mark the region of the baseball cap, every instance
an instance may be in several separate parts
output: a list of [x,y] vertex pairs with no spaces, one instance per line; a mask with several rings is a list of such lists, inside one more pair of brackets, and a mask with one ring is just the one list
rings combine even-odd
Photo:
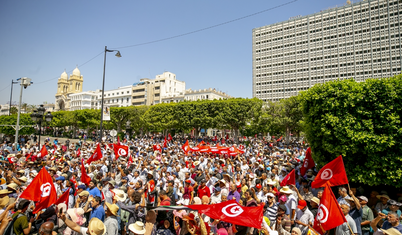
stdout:
[[191,180],[187,180],[184,182],[188,183],[191,183]]
[[260,189],[262,187],[261,184],[257,184],[256,187],[256,188]]
[[303,209],[307,206],[307,202],[304,200],[299,200],[298,203],[298,207],[299,209]]
[[220,193],[221,189],[220,187],[216,187],[215,190],[215,191],[219,191]]
[[85,191],[86,187],[85,185],[80,185],[79,184],[78,189],[84,189]]
[[286,202],[287,201],[287,197],[284,195],[283,195],[279,198],[279,202],[280,201]]
[[83,191],[78,195],[81,196],[89,196],[89,192],[87,191]]
[[56,181],[60,180],[63,181],[66,179],[64,178],[66,177],[60,176],[56,178]]
[[274,199],[275,195],[273,193],[269,193],[268,192],[267,197],[273,197]]
[[364,201],[368,202],[368,198],[364,196],[359,196],[358,198]]

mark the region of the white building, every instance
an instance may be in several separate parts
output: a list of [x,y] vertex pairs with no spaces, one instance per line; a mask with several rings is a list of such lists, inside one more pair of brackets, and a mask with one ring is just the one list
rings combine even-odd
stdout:
[[322,11],[318,13],[302,17],[297,17],[281,22],[253,29],[252,35],[253,81],[253,96],[266,101],[275,101],[295,95],[300,91],[306,90],[317,83],[323,83],[338,79],[353,78],[357,81],[363,81],[369,78],[376,78],[389,77],[400,73],[402,67],[401,52],[402,46],[401,39],[402,35],[399,15],[402,15],[402,2],[397,0],[365,0]]
[[[90,91],[71,94],[69,96],[71,100],[70,105],[70,111],[76,110],[89,109],[101,109],[101,104],[102,90],[97,90],[95,91]],[[116,89],[110,90],[104,92],[104,106],[115,107],[126,107],[131,105],[132,86],[123,86],[125,87],[120,87]]]

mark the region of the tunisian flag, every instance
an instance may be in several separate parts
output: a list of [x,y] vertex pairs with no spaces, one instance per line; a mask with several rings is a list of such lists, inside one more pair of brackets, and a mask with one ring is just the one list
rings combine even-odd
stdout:
[[157,145],[153,145],[153,150],[156,151],[162,152],[161,146],[159,144]]
[[341,155],[335,159],[324,166],[318,173],[311,185],[312,188],[317,188],[322,187],[327,183],[328,183],[330,187],[341,185],[348,184],[348,181],[342,157]]
[[47,208],[52,205],[56,202],[57,196],[56,190],[54,186],[52,178],[44,167],[43,167],[38,174],[23,192],[19,197],[36,202],[34,211],[32,212],[35,214],[41,210]]
[[80,157],[81,155],[80,147],[76,152],[76,157]]
[[286,175],[284,179],[281,181],[280,186],[282,187],[288,185],[294,185],[296,184],[295,175],[295,170],[293,169],[290,173]]
[[164,148],[167,148],[167,138],[165,137],[163,145]]
[[129,148],[126,145],[114,144],[113,147],[115,155],[115,159],[117,160],[120,156],[124,156],[127,157],[128,155]]
[[347,221],[329,185],[326,183],[323,193],[318,210],[317,214],[314,221],[314,229],[318,231],[322,231],[321,227],[327,231],[336,227]]
[[94,153],[91,156],[86,162],[88,164],[89,164],[94,161],[96,161],[102,159],[103,156],[102,155],[101,148],[100,150],[100,145],[98,144],[96,148]]
[[187,210],[196,210],[200,213],[204,214],[214,219],[218,219],[222,221],[238,225],[260,229],[262,224],[264,203],[262,203],[256,207],[245,207],[241,206],[234,200],[230,200],[222,203],[207,205],[199,205],[177,206],[161,206],[151,209],[154,210],[178,210],[182,209]]
[[55,205],[62,204],[60,203],[65,203],[67,205],[67,209],[68,207],[69,198],[70,188],[68,188],[57,200],[55,203]]
[[81,167],[81,182],[85,184],[86,185],[88,185],[90,183],[91,179],[87,174],[84,166],[84,161],[82,158],[81,164],[82,162]]
[[48,152],[46,148],[46,145],[43,145],[41,150],[39,154],[38,153],[37,157],[41,157],[42,158],[46,156],[47,154],[48,156]]
[[172,137],[170,133],[168,135],[168,141],[172,141]]
[[188,141],[188,139],[182,147],[183,151],[187,154],[190,149],[190,147]]
[[304,161],[302,167],[301,166],[300,172],[301,176],[304,176],[307,170],[312,169],[315,165],[315,163],[313,159],[312,160],[311,151],[311,147],[307,148]]

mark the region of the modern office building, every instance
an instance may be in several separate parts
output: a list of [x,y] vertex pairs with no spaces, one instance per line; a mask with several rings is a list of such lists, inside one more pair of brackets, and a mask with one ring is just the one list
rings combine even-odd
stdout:
[[389,77],[400,73],[402,66],[401,54],[402,20],[402,0],[366,0],[362,1],[347,2],[344,6],[336,7],[303,17],[293,17],[286,21],[253,29],[252,33],[253,75],[253,96],[265,101],[275,101],[295,95],[300,91],[306,90],[315,84],[340,79],[353,78],[357,81],[363,81],[369,78],[376,78]]

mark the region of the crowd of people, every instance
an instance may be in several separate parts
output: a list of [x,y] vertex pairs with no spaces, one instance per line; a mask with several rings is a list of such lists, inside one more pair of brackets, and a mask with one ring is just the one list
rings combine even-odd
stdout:
[[[233,156],[218,154],[194,152],[183,152],[182,145],[186,142],[185,138],[175,137],[158,151],[154,151],[154,145],[163,146],[164,136],[151,136],[123,141],[119,144],[128,146],[132,162],[126,157],[116,157],[110,142],[101,142],[63,143],[59,141],[47,142],[48,155],[35,158],[26,156],[37,156],[42,146],[29,141],[19,147],[5,142],[0,147],[1,162],[0,171],[0,234],[61,234],[66,235],[89,234],[93,235],[106,234],[167,234],[185,235],[190,234],[237,234],[304,235],[314,233],[313,224],[319,210],[323,188],[311,188],[310,185],[319,169],[309,169],[304,175],[300,175],[300,169],[303,163],[307,147],[303,142],[293,142],[287,143],[255,138],[246,138],[241,141],[244,153]],[[385,191],[365,191],[360,187],[344,186],[332,189],[339,195],[338,202],[347,221],[335,229],[325,232],[339,235],[347,235],[398,234],[402,233],[400,203],[402,195],[390,195]],[[209,217],[203,214],[180,207],[175,210],[153,210],[161,206],[207,205],[224,202],[232,199],[244,207],[254,207],[264,204],[262,225],[260,229],[241,226]],[[53,205],[33,215],[36,203],[19,197],[43,167],[51,175],[58,197],[69,189],[69,202]],[[86,185],[81,182],[81,159],[87,160],[94,152],[99,143],[103,158],[85,165],[85,171],[92,180]],[[209,145],[238,146],[230,139],[210,139],[203,140]],[[280,187],[280,183],[293,168],[296,173],[296,184]],[[190,139],[189,145],[194,146],[199,145],[199,140]]]

